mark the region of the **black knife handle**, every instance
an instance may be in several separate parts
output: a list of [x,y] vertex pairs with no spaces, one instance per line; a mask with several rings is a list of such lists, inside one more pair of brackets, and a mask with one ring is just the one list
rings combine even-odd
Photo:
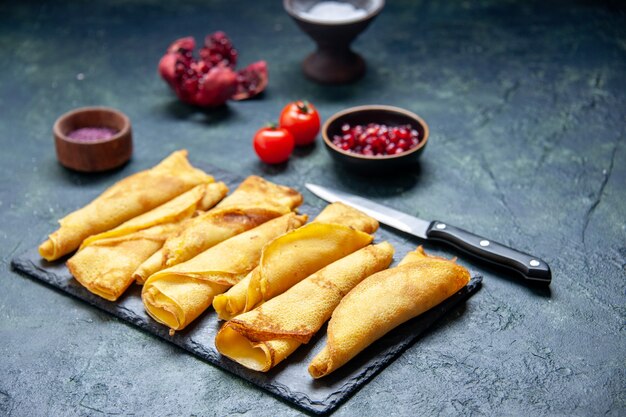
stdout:
[[551,283],[551,271],[547,263],[537,257],[518,251],[499,243],[487,239],[451,225],[438,221],[433,221],[428,229],[426,233],[428,238],[443,241],[456,247],[472,255],[482,259],[514,270],[520,273],[528,280],[543,282],[547,284]]

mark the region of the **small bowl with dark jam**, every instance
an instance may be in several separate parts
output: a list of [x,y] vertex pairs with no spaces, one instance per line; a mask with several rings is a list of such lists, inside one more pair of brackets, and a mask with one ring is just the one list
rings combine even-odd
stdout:
[[62,165],[73,170],[84,172],[100,172],[116,168],[127,162],[132,154],[132,133],[130,121],[126,115],[115,109],[104,107],[84,107],[69,112],[58,118],[53,128],[57,158]]
[[416,164],[428,141],[429,129],[425,121],[417,115],[407,110],[397,107],[382,105],[366,105],[343,110],[330,117],[325,123],[322,129],[323,141],[334,160],[349,168],[368,173],[379,173],[404,168]]

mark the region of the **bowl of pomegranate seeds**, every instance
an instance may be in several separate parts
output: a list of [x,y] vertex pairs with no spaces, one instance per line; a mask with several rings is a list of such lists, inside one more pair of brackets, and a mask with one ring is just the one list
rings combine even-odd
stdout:
[[368,105],[345,109],[335,114],[328,119],[322,129],[323,140],[332,157],[337,161],[351,168],[374,173],[407,166],[415,163],[427,144],[429,133],[429,129],[424,120],[414,113],[401,108],[383,105]]

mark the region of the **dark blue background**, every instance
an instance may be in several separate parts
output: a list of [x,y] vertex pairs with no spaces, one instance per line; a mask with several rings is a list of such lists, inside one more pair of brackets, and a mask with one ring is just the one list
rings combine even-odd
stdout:
[[[566,1],[389,1],[381,15],[354,45],[370,66],[364,79],[350,86],[322,87],[303,78],[298,65],[314,45],[285,14],[279,2],[205,1],[168,2],[119,0],[79,2],[5,2],[0,5],[0,199],[0,415],[237,415],[256,416],[297,415],[301,412],[245,382],[82,303],[9,271],[10,258],[42,241],[64,214],[84,204],[118,179],[154,164],[175,149],[188,148],[192,162],[212,164],[243,176],[254,173],[301,189],[310,205],[324,204],[302,188],[306,181],[343,188],[413,214],[446,221],[545,258],[555,275],[549,291],[527,287],[516,277],[461,256],[461,262],[485,275],[483,289],[346,402],[334,415],[620,415],[625,409],[626,172],[624,139],[626,127],[626,18],[619,2]],[[303,98],[313,101],[324,118],[350,105],[381,103],[401,106],[420,114],[430,125],[431,139],[419,167],[388,178],[356,176],[335,166],[322,146],[297,151],[286,166],[268,167],[258,162],[250,144],[255,130],[269,120],[275,120],[286,101]],[[158,60],[172,39],[187,35],[202,36],[217,29],[227,31],[240,53],[242,65],[262,58],[269,62],[270,82],[264,97],[205,112],[180,104],[155,72]],[[134,126],[134,159],[122,169],[103,175],[83,175],[64,170],[55,160],[51,129],[58,115],[82,105],[108,105],[126,112]],[[450,256],[458,254],[446,247],[427,245],[429,250]]]

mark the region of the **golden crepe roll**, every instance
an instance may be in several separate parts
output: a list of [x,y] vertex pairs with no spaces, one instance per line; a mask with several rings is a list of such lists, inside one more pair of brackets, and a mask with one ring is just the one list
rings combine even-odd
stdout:
[[138,284],[143,284],[149,276],[161,270],[185,261],[191,258],[218,243],[270,220],[290,212],[302,203],[302,195],[291,188],[272,183],[257,176],[250,176],[243,181],[234,192],[223,200],[211,211],[201,214],[188,223],[184,228],[167,239],[162,249],[144,262],[133,274]]
[[281,214],[285,214],[291,211],[296,207],[302,204],[303,199],[301,194],[297,191],[289,187],[270,182],[259,176],[251,175],[244,180],[233,193],[221,202],[218,206],[219,208],[234,207],[262,207],[271,210],[281,212]]
[[47,240],[39,246],[39,254],[48,261],[53,261],[77,249],[83,240],[89,236],[114,228],[125,221],[144,213],[166,202],[199,184],[214,182],[213,178],[202,171],[191,166],[187,159],[187,151],[183,150],[173,153],[156,166],[151,169],[134,174],[118,182],[103,192],[100,196],[84,207],[69,214],[59,221],[61,227],[51,234]]
[[70,272],[78,282],[91,292],[110,301],[116,301],[134,280],[133,273],[142,262],[161,247],[167,236],[176,231],[179,226],[176,222],[163,225],[159,225],[120,237],[114,237],[98,240],[80,250],[67,261],[67,266]]
[[327,344],[314,358],[307,369],[313,378],[320,378],[336,370],[372,343],[397,326],[419,315],[442,302],[465,286],[470,281],[470,275],[467,269],[449,260],[427,256],[421,247],[408,254],[399,266],[370,276],[354,288],[341,302],[333,313],[327,329]]
[[164,253],[162,247],[137,267],[133,274],[133,278],[136,283],[140,285],[144,284],[148,277],[163,269],[163,261]]
[[215,343],[219,352],[246,367],[253,370],[266,372],[286,358],[302,344],[307,343],[331,316],[333,311],[343,298],[351,289],[368,276],[388,267],[392,260],[394,249],[388,242],[367,246],[327,266],[303,280],[282,294],[268,301],[251,311],[244,313],[229,321],[221,328],[216,337]]
[[260,267],[258,266],[240,281],[225,292],[216,296],[213,301],[212,304],[220,320],[229,320],[246,311],[246,304],[248,289],[252,276],[257,270]]
[[232,194],[228,196],[213,210],[197,217],[184,230],[167,240],[163,249],[163,268],[175,265],[190,259],[205,250],[218,243],[270,220],[290,212],[302,203],[302,195],[292,188],[272,183],[257,176],[248,176]]
[[199,185],[167,202],[112,229],[86,238],[81,244],[81,248],[101,239],[122,236],[157,225],[169,223],[175,223],[190,218],[199,211],[204,211],[213,207],[222,200],[228,192],[227,186],[222,182],[215,182],[217,183],[203,184]]
[[362,212],[352,207],[339,202],[335,202],[326,206],[315,219],[315,222],[324,223],[340,223],[365,233],[372,234],[378,230],[379,225],[378,221]]
[[68,260],[67,265],[73,276],[90,291],[106,299],[114,301],[127,289],[134,279],[133,273],[139,265],[160,249],[166,238],[181,228],[184,223],[198,210],[207,210],[221,200],[228,190],[224,183],[212,183],[199,185],[164,204],[123,224],[117,228],[90,238],[85,241],[77,253]]
[[265,223],[257,227],[219,243],[187,261],[158,272],[147,279],[142,290],[142,299],[147,312],[152,318],[174,330],[180,330],[184,328],[210,306],[214,296],[223,292],[243,278],[258,265],[263,246],[275,238],[302,225],[306,220],[306,215],[299,216],[294,213],[289,213]]
[[223,294],[214,298],[213,305],[220,319],[227,320],[237,315],[250,310],[262,303],[282,293],[303,279],[327,265],[371,243],[373,238],[369,233],[373,233],[378,228],[378,221],[355,209],[340,203],[333,203],[326,207],[313,222],[274,240],[264,248],[259,266],[248,276]]

